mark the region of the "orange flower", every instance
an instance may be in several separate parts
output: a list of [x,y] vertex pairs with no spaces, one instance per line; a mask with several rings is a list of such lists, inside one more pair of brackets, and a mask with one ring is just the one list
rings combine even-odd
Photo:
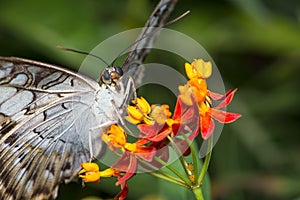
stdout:
[[111,151],[115,151],[116,149],[120,149],[123,151],[125,150],[124,147],[127,141],[126,135],[124,131],[120,126],[113,124],[107,132],[102,135],[102,139],[108,146]]
[[84,182],[98,182],[100,181],[100,177],[101,175],[99,171],[99,166],[97,164],[88,162],[86,163],[82,163],[81,165],[83,169],[79,171],[78,176],[83,179]]
[[173,114],[169,111],[169,106],[165,104],[163,105],[152,105],[151,108],[152,110],[150,114],[150,117],[156,122],[160,125],[165,124],[166,120]]
[[[241,115],[237,113],[226,112],[222,110],[221,109],[225,107],[232,101],[234,94],[237,90],[238,89],[235,89],[223,96],[223,100],[219,105],[215,107],[211,107],[211,103],[207,101],[202,102],[200,105],[200,126],[203,139],[206,139],[210,137],[213,132],[214,128],[214,121],[211,119],[214,119],[222,123],[231,123],[241,117]],[[209,96],[207,96],[208,98],[209,100]]]
[[194,60],[191,64],[187,63],[185,63],[185,67],[186,73],[189,79],[194,79],[192,78],[201,79],[205,79],[211,76],[212,72],[212,63],[210,62],[206,62],[202,59],[196,59],[198,60]]
[[87,163],[82,163],[81,165],[83,169],[79,171],[78,176],[83,179],[84,182],[100,182],[100,177],[111,177],[113,176],[118,178],[118,182],[116,182],[116,185],[121,185],[121,191],[116,195],[115,199],[121,199],[119,200],[125,199],[128,193],[128,186],[126,182],[129,177],[127,179],[126,177],[121,175],[123,171],[117,170],[114,168],[109,168],[103,171],[99,171],[99,167],[96,163],[86,162]]
[[[179,86],[179,90],[180,94],[178,99],[187,106],[189,107],[189,114],[186,118],[193,118],[197,117],[199,119],[193,122],[197,124],[196,129],[189,137],[189,139],[194,139],[198,134],[199,127],[200,128],[202,136],[205,140],[210,137],[214,130],[215,125],[213,119],[214,119],[222,123],[230,123],[242,116],[237,113],[231,113],[220,110],[227,106],[231,101],[233,97],[236,90],[231,91],[224,95],[219,94],[211,92],[207,89],[206,79],[211,75],[212,71],[212,66],[211,62],[206,62],[201,59],[199,60],[195,60],[191,65],[187,63],[185,65],[186,73],[190,80],[188,82],[185,86]],[[213,108],[212,105],[212,100],[222,100],[222,102],[217,106]],[[197,104],[199,115],[194,110],[193,104]],[[179,112],[177,109],[175,113]]]
[[151,108],[148,102],[142,97],[135,99],[134,101],[133,99],[134,106],[128,106],[127,109],[128,116],[125,117],[127,120],[128,121],[133,124],[138,124],[144,122],[151,125],[152,121],[147,115],[151,112]]
[[105,133],[102,135],[102,139],[108,146],[113,152],[117,149],[119,149],[124,152],[126,151],[131,152],[147,161],[151,161],[153,158],[155,149],[146,146],[138,141],[134,143],[128,143],[126,137],[127,139],[124,129],[117,125],[111,125],[110,129]]

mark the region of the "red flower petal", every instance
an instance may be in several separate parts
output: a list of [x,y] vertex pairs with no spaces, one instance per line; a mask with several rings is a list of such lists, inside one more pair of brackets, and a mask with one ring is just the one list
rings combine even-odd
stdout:
[[111,167],[122,172],[125,172],[125,175],[119,178],[119,179],[116,183],[116,185],[122,185],[126,184],[126,181],[134,175],[136,171],[137,167],[137,160],[135,155],[129,152],[125,151],[121,158],[119,158],[115,164]]
[[151,140],[149,141],[158,142],[163,141],[168,135],[172,133],[172,132],[171,128],[168,128],[164,130],[155,136],[147,139]]
[[229,123],[233,122],[242,116],[240,115],[242,114],[234,113],[227,112],[217,109],[211,108],[211,116],[215,119],[222,123]]
[[225,95],[212,92],[213,91],[208,91],[208,96],[212,98],[212,99],[217,101],[222,99],[222,97],[223,99]]
[[214,126],[214,122],[210,116],[209,113],[206,113],[203,117],[202,115],[200,119],[200,123],[202,138],[205,140],[211,136],[214,130],[215,124]]
[[227,93],[226,92],[226,96],[225,98],[219,105],[214,108],[218,108],[216,109],[220,108],[224,108],[225,107],[232,101],[234,94],[237,90],[237,89],[233,90],[232,90]]
[[156,148],[152,147],[137,147],[136,151],[133,153],[145,160],[149,162],[151,162],[156,153]]
[[167,126],[167,124],[160,126],[157,124],[151,125],[141,124],[139,125],[138,126],[139,131],[140,129],[142,139],[145,139],[154,142],[159,142],[165,139],[168,135],[172,133],[172,129]]
[[175,105],[174,113],[172,118],[175,119],[180,118],[180,117],[183,112],[183,107],[180,105],[185,105],[181,102],[183,101],[179,98],[177,98],[176,107]]
[[157,130],[156,126],[152,125],[145,124],[141,124],[136,127],[139,129],[139,130],[141,134],[141,136],[139,137],[146,139],[150,137],[152,137],[157,134],[158,131]]
[[125,199],[128,193],[128,185],[127,184],[123,184],[122,186],[121,184],[121,190],[114,198],[114,199],[123,200]]
[[188,139],[191,140],[195,139],[195,137],[197,137],[199,133],[199,126],[200,128],[199,124],[199,120],[197,120],[195,129],[194,130],[191,135],[189,135]]
[[178,139],[180,138],[175,138],[174,141],[181,152],[183,156],[188,156],[191,152],[191,150],[186,140]]

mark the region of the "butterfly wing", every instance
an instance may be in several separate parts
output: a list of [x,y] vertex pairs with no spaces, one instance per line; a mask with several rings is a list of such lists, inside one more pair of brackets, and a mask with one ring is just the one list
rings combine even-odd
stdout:
[[89,160],[88,138],[84,138],[82,134],[88,135],[89,128],[95,126],[95,117],[91,109],[91,105],[94,99],[94,93],[98,86],[96,82],[86,77],[81,76],[65,69],[42,63],[16,58],[6,58],[0,57],[0,163],[1,167],[0,176],[0,199],[44,199],[55,198],[58,190],[58,184],[64,180],[67,182],[73,179],[80,168],[80,163],[85,162]]
[[126,58],[122,68],[124,71],[128,71],[127,75],[131,76],[131,77],[139,82],[141,78],[142,69],[139,65],[144,61],[151,49],[156,36],[159,32],[159,28],[165,27],[166,20],[169,16],[177,2],[177,0],[161,0],[156,7],[150,16],[144,27],[142,31],[138,37],[135,44]]

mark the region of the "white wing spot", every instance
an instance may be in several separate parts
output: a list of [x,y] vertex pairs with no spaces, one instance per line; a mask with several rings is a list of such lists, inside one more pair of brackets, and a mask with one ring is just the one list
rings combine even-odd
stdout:
[[28,77],[24,74],[18,74],[10,83],[10,84],[25,85],[28,79]]
[[0,86],[0,104],[6,100],[10,98],[16,93],[17,89],[12,87],[6,87]]
[[16,94],[9,99],[10,100],[5,102],[1,105],[0,110],[0,112],[6,115],[8,115],[10,116],[18,112],[31,102],[32,102],[33,96],[32,92],[28,91],[23,91]]

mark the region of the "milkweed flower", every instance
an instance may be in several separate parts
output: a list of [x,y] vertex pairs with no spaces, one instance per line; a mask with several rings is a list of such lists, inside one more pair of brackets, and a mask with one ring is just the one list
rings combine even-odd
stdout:
[[108,168],[102,171],[100,171],[99,167],[96,163],[86,162],[81,164],[82,168],[83,169],[78,172],[78,176],[83,179],[84,182],[100,182],[100,178],[103,177],[116,177],[118,178],[118,182],[116,182],[117,187],[119,184],[121,187],[121,191],[115,196],[115,200],[116,199],[122,200],[125,199],[128,193],[128,186],[126,182],[127,179],[123,176],[121,171],[113,168]]
[[84,182],[99,182],[100,180],[101,175],[99,171],[99,166],[97,164],[88,162],[86,163],[82,163],[81,165],[83,169],[79,171],[78,176],[83,179]]
[[138,98],[136,98],[136,99],[132,101],[135,105],[133,106],[128,106],[127,109],[128,116],[125,117],[126,120],[133,124],[138,124],[143,122],[147,124],[152,124],[153,122],[149,116],[147,115],[151,112],[151,108],[148,102],[142,97]]
[[[212,70],[212,66],[211,62],[206,62],[201,59],[192,62],[191,64],[187,63],[185,65],[186,74],[190,80],[183,86],[179,86],[179,98],[183,104],[187,105],[190,109],[194,109],[193,104],[197,104],[199,115],[194,112],[190,112],[190,114],[195,116],[189,116],[195,119],[195,123],[197,124],[196,129],[189,137],[190,140],[194,139],[198,135],[199,129],[204,140],[208,139],[212,134],[214,130],[215,125],[213,119],[214,119],[222,123],[230,123],[238,119],[241,115],[237,113],[226,112],[220,109],[224,108],[232,101],[234,94],[237,90],[237,89],[229,91],[227,94],[223,95],[212,92],[208,90],[206,80],[204,79],[211,77]],[[221,101],[216,107],[212,107],[212,100]]]
[[151,147],[145,146],[144,143],[138,141],[134,143],[131,143],[127,142],[127,136],[123,128],[117,125],[113,124],[107,132],[102,135],[102,139],[108,146],[110,150],[114,152],[118,149],[119,149],[123,152],[130,152],[134,155],[138,156],[147,161],[151,161],[153,158],[155,151],[155,149]]

